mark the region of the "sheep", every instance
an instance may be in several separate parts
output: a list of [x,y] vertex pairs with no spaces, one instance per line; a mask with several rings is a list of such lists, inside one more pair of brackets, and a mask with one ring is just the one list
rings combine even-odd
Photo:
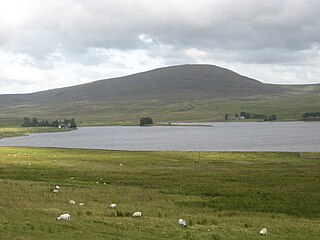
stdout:
[[55,220],[60,221],[69,221],[70,219],[70,214],[62,214]]
[[75,205],[75,201],[73,200],[69,200],[69,204],[74,205]]
[[80,203],[79,206],[84,206],[85,204],[84,203]]
[[132,216],[133,217],[135,218],[143,216],[142,215],[142,213],[140,212],[134,212]]
[[259,231],[260,235],[262,235],[266,236],[267,234],[267,230],[268,229],[264,228],[262,229],[261,229],[260,233]]
[[61,187],[57,185],[53,187],[52,186],[50,190],[55,193],[59,192],[60,188]]
[[186,228],[187,226],[186,221],[182,219],[179,219],[178,222],[179,225],[182,226]]
[[111,209],[116,209],[116,207],[117,207],[115,203],[112,204],[108,207]]

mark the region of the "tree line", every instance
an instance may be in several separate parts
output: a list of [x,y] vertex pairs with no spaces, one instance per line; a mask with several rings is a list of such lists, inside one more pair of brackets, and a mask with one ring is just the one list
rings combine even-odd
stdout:
[[272,121],[277,119],[276,115],[275,114],[269,115],[261,114],[251,113],[242,111],[241,113],[240,111],[240,116],[242,116],[246,119],[264,119],[266,121]]
[[316,119],[316,117],[319,121],[320,117],[320,112],[306,112],[303,114],[303,118],[306,120],[311,119],[311,118]]
[[245,118],[246,119],[262,119],[266,121],[272,121],[277,120],[277,116],[275,114],[269,115],[253,113],[245,112],[240,112],[240,116]]
[[35,117],[32,118],[24,117],[23,122],[21,126],[24,127],[58,127],[73,128],[77,128],[77,125],[74,118],[61,120],[55,120],[51,122],[50,122],[47,120],[39,120]]
[[235,114],[234,116],[228,115],[230,114],[225,114],[225,120],[231,120],[248,119],[263,119],[265,121],[273,121],[277,119],[277,116],[274,114],[270,115],[260,114],[245,112],[243,111],[239,113],[241,114]]

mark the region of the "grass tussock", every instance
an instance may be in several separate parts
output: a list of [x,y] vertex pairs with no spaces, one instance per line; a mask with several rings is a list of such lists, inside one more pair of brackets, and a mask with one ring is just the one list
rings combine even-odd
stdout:
[[[22,148],[0,147],[0,233],[1,239],[56,239],[60,238],[81,239],[245,239],[260,239],[259,232],[263,227],[268,227],[268,239],[317,239],[320,234],[319,222],[320,218],[319,204],[320,200],[320,170],[319,154],[275,153],[201,153],[200,159],[198,153],[186,152],[136,152],[38,148]],[[61,213],[70,213],[72,221],[66,222],[54,221]],[[182,228],[177,225],[179,217],[187,220],[188,228]],[[131,217],[134,211],[142,211],[143,217],[136,219]],[[50,189],[56,185],[62,186],[58,193],[53,193]],[[117,203],[117,209],[108,209],[110,203]],[[70,199],[76,201],[75,205],[68,204]],[[79,206],[80,201],[85,205]]]

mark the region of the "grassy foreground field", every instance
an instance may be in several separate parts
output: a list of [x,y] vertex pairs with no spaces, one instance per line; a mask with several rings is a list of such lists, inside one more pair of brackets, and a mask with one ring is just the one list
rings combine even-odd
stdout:
[[[320,153],[256,153],[138,152],[32,148],[0,147],[0,233],[1,239],[131,239],[215,239],[315,239],[320,239]],[[71,221],[67,222],[54,221],[61,213],[71,213]],[[177,223],[179,218],[184,218],[188,224],[188,228],[180,228]],[[141,211],[143,215],[139,220],[131,218],[133,211]],[[261,237],[258,232],[264,227],[268,228],[268,237]],[[51,192],[49,187],[60,184],[61,190],[57,193]],[[107,209],[110,203],[117,203],[118,208],[114,210]],[[68,205],[70,199],[76,201],[76,205]],[[81,201],[86,206],[78,206]]]

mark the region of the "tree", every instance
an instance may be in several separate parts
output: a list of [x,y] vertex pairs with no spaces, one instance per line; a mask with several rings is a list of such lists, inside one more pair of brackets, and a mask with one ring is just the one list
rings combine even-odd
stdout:
[[310,118],[314,118],[314,119],[318,118],[319,120],[320,116],[320,112],[306,112],[303,114],[303,118],[307,120],[309,119],[310,121]]
[[33,117],[32,120],[30,118],[26,117],[25,117],[21,126],[24,127],[44,127],[48,126],[55,127],[59,127],[62,123],[65,127],[70,128],[77,128],[77,125],[74,118],[70,119],[65,119],[64,121],[60,121],[56,120],[51,123],[47,120],[38,120],[37,118]]
[[227,120],[229,119],[229,114],[225,114],[224,119]]
[[42,126],[40,127],[46,126],[50,126],[49,122],[47,121],[49,120],[41,120],[38,122],[38,126]]
[[30,118],[26,117],[24,117],[22,125],[22,127],[31,127],[32,125]]
[[251,114],[247,112],[240,112],[240,116],[245,117],[243,118],[250,119],[251,118]]
[[51,125],[53,127],[59,127],[59,122],[60,121],[56,120],[52,122]]
[[32,120],[32,126],[35,126],[33,127],[38,126],[39,123],[37,118],[35,116]]
[[306,112],[303,114],[303,118],[308,118],[310,116],[308,112]]
[[75,121],[73,117],[72,119],[65,119],[63,122],[64,125],[68,128],[76,128],[77,126]]
[[75,121],[73,117],[71,120],[70,118],[70,128],[77,128],[76,122]]
[[150,117],[146,116],[148,117],[144,117],[140,118],[140,126],[143,126],[149,124],[153,124],[153,121]]

